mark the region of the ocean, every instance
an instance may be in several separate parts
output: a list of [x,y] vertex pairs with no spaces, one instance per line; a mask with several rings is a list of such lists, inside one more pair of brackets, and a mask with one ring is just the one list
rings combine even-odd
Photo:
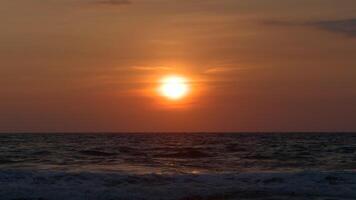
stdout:
[[356,134],[348,133],[150,133],[54,134],[0,134],[0,200],[99,200],[149,199],[175,200],[226,199],[290,199],[294,200],[311,199],[323,200],[342,199],[356,199]]

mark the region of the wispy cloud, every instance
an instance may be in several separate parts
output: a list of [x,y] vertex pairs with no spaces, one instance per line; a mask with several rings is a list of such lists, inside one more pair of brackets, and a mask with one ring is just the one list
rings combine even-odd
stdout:
[[345,35],[351,37],[356,37],[356,18],[351,18],[353,19],[333,20],[327,20],[308,22],[300,22],[280,21],[268,21],[264,23],[271,25],[284,26],[307,26],[316,28],[331,32],[344,34]]
[[168,71],[173,69],[169,67],[159,66],[131,66],[133,67],[119,68],[116,70],[125,71]]
[[141,71],[149,71],[164,70],[170,70],[172,69],[168,67],[158,66],[154,67],[146,66],[135,66],[131,67],[131,69]]
[[205,71],[204,72],[204,73],[209,74],[219,73],[223,73],[235,71],[241,70],[244,68],[236,67],[213,67],[215,68],[210,68]]

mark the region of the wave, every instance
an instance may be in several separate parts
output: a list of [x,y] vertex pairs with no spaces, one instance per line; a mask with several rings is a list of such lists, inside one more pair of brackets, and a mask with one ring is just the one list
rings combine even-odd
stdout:
[[31,154],[36,156],[37,155],[41,156],[44,155],[48,155],[52,153],[50,151],[42,150],[43,151],[39,151],[31,152],[33,153]]
[[83,150],[78,152],[85,155],[94,156],[113,156],[117,155],[115,153],[111,153],[102,151],[92,150]]
[[18,161],[11,159],[4,159],[0,158],[0,165],[5,164],[7,164],[18,163],[22,161]]
[[194,149],[185,149],[177,152],[169,153],[163,153],[155,155],[155,156],[159,157],[170,158],[180,158],[184,159],[189,158],[199,158],[210,157],[212,156],[208,153]]
[[235,173],[213,174],[148,174],[142,175],[122,173],[80,172],[48,171],[13,170],[0,170],[0,199],[4,200],[25,199],[35,199],[58,200],[63,199],[70,200],[95,199],[106,200],[117,199],[140,200],[145,199],[150,200],[158,199],[167,200],[214,199],[319,199],[356,199],[356,172],[335,171],[331,172],[312,171],[283,173],[281,172]]

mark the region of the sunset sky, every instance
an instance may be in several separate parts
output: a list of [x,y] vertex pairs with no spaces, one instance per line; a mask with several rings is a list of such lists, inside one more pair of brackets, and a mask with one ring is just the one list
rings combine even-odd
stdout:
[[[113,0],[0,0],[0,132],[86,132],[200,131],[356,131],[356,0]],[[157,92],[161,79],[169,75],[183,76],[189,83],[189,91],[181,100],[169,100]]]

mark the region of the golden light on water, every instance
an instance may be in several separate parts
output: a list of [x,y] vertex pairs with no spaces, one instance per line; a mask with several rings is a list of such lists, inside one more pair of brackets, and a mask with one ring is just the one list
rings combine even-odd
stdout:
[[160,84],[158,90],[159,94],[164,97],[170,100],[178,100],[182,99],[188,95],[190,91],[190,86],[188,80],[184,76],[176,75],[169,75],[171,76],[166,76],[160,80]]

